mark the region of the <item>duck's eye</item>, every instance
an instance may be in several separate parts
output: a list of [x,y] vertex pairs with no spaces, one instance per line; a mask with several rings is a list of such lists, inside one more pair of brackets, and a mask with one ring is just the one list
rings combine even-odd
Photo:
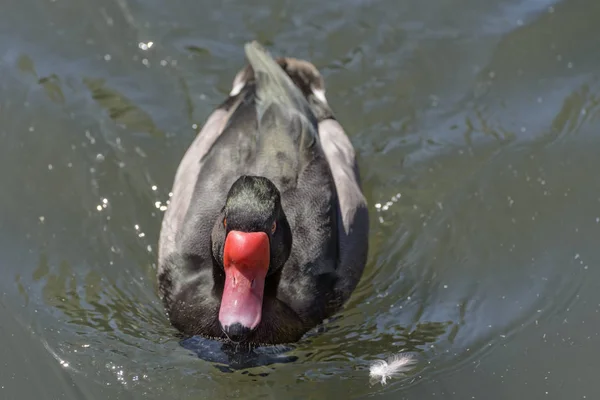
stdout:
[[227,220],[225,217],[223,220],[223,224],[224,228],[227,228]]
[[271,228],[271,232],[272,234],[275,233],[277,226],[276,222],[273,222]]

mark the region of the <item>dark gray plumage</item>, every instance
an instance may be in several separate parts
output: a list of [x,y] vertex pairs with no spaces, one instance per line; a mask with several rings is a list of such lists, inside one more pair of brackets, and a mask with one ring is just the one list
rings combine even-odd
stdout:
[[[354,148],[326,102],[323,80],[313,64],[291,58],[273,59],[257,42],[245,46],[249,64],[237,74],[231,95],[210,116],[184,156],[175,176],[170,205],[164,216],[160,235],[158,276],[160,293],[172,324],[184,334],[226,338],[218,319],[224,277],[222,261],[223,244],[232,223],[235,229],[264,231],[270,235],[271,261],[265,283],[261,323],[245,340],[250,343],[274,344],[297,341],[304,333],[338,310],[350,295],[361,277],[367,257],[369,224],[365,198],[362,194]],[[251,189],[263,178],[266,190],[264,200],[251,201],[236,193]],[[265,226],[271,220],[278,228],[272,235]],[[233,185],[241,185],[241,190],[230,193]]]

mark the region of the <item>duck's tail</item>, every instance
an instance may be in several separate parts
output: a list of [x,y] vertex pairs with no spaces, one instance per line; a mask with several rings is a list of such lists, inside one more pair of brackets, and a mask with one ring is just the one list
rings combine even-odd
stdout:
[[[245,45],[246,56],[254,72],[256,87],[256,108],[259,127],[271,128],[275,125],[281,127],[300,122],[303,129],[298,132],[300,141],[305,146],[310,146],[317,136],[317,121],[304,95],[282,68],[258,42],[254,41]],[[310,137],[305,137],[306,133]]]

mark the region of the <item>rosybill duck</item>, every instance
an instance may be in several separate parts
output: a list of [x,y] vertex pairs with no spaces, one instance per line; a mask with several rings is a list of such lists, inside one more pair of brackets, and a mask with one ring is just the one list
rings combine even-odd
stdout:
[[323,78],[312,63],[292,58],[273,58],[259,43],[253,42],[244,45],[248,63],[235,77],[232,90],[227,99],[214,110],[182,159],[175,176],[169,208],[164,215],[159,240],[158,273],[159,292],[172,325],[184,335],[196,335],[238,343],[266,345],[296,342],[308,331],[339,310],[352,293],[361,277],[367,259],[369,223],[366,201],[363,195],[353,146],[327,103]]

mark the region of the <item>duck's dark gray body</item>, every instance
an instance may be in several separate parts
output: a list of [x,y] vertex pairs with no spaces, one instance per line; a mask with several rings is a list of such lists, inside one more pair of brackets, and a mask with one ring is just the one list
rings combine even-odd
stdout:
[[216,222],[223,211],[230,188],[241,176],[266,177],[277,187],[291,234],[289,257],[280,270],[266,277],[261,323],[248,338],[247,342],[269,344],[295,342],[307,331],[338,310],[348,298],[358,283],[366,262],[369,224],[365,199],[361,191],[354,150],[342,127],[335,119],[325,99],[323,80],[312,64],[289,58],[274,61],[255,42],[245,48],[250,64],[236,76],[232,93],[211,115],[183,158],[175,176],[170,205],[164,216],[160,237],[158,274],[160,291],[172,324],[185,334],[226,338],[218,321],[223,274],[217,253],[223,249],[214,243],[221,238]]

